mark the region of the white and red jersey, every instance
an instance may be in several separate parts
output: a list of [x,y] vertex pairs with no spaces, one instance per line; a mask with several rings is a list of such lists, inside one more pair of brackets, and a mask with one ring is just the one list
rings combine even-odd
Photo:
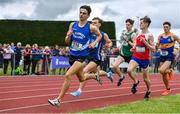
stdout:
[[141,43],[141,39],[145,39],[148,43],[149,36],[150,34],[149,33],[145,34],[140,33],[136,38],[135,41],[136,39],[136,43],[134,49],[135,47],[134,51],[133,56],[137,58],[137,59],[144,60],[149,60],[150,58],[150,50],[142,41]]

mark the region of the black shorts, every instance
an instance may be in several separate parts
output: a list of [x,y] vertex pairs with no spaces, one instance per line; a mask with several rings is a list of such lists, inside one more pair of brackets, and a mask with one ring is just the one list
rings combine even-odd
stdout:
[[121,54],[119,55],[124,58],[125,62],[129,63],[131,59],[131,57],[126,57]]
[[82,63],[88,61],[88,57],[86,56],[82,56],[82,57],[70,55],[69,57],[69,61],[70,65],[74,65],[72,64],[76,61],[78,61]]
[[88,60],[88,62],[92,62],[91,61],[97,64],[98,67],[101,63],[101,60],[97,60],[97,59],[93,57],[89,57]]

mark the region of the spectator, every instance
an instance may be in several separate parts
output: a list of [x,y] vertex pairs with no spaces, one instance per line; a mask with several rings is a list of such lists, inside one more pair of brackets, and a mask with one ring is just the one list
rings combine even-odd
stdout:
[[36,67],[38,63],[42,57],[41,56],[41,51],[38,47],[38,44],[33,44],[32,51],[31,50],[32,56],[32,67],[31,72],[34,76],[35,73]]
[[5,52],[1,43],[0,44],[0,68],[3,68],[3,53],[5,53]]
[[24,74],[30,74],[30,70],[31,60],[31,47],[28,43],[25,47],[24,52],[23,50],[24,60],[24,67],[23,68]]
[[43,59],[42,70],[43,74],[49,74],[49,71],[51,59],[50,60],[51,51],[49,47],[47,45],[43,51]]
[[154,53],[154,55],[153,55],[155,60],[154,63],[155,64],[154,69],[154,73],[158,73],[158,69],[160,65],[160,52],[156,50]]
[[19,64],[22,56],[22,49],[21,44],[22,43],[18,42],[16,47],[14,48],[15,60],[15,70],[18,66],[19,68]]
[[[4,70],[3,68],[4,73],[3,71],[4,75],[7,75],[7,73],[9,62],[11,62],[11,54],[15,52],[11,49],[11,48],[9,44],[4,44],[4,51],[3,55],[4,63]],[[11,74],[12,72],[13,66],[11,63]]]
[[[58,45],[55,45],[54,49],[52,51],[52,56],[60,56],[60,52],[59,47]],[[52,74],[55,75],[56,69],[52,69]]]

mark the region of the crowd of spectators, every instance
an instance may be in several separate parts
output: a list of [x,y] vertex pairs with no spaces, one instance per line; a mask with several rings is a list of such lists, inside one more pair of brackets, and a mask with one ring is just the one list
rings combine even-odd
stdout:
[[[8,44],[0,44],[0,68],[3,69],[3,75],[7,75],[8,69],[11,70],[11,75],[15,75],[16,73],[16,69],[22,68],[23,69],[21,74],[26,75],[33,75],[48,74],[50,73],[50,69],[55,75],[56,69],[51,69],[50,65],[51,65],[51,57],[54,56],[68,56],[69,54],[69,48],[67,47],[59,47],[58,45],[52,46],[54,47],[44,46],[38,46],[38,44],[33,44],[32,46],[28,44],[27,43],[24,47],[19,41],[15,46],[14,43]],[[59,69],[59,74],[64,74],[66,69],[64,68]],[[7,66],[11,66],[10,68]],[[21,66],[23,67],[20,67]]]
[[[32,46],[28,44],[27,43],[24,47],[19,41],[15,46],[14,43],[8,44],[0,44],[0,69],[3,69],[3,75],[8,75],[8,69],[11,75],[21,74],[16,72],[18,69],[22,69],[21,75],[42,75],[42,74],[46,75],[50,74],[55,75],[59,74],[63,75],[66,72],[67,68],[60,68],[52,69],[51,66],[51,57],[54,56],[67,56],[68,58],[69,52],[69,48],[67,47],[61,47],[57,45],[51,47],[47,46],[38,46],[38,44],[33,44]],[[115,47],[111,49],[107,49],[103,48],[101,54],[102,56],[101,69],[108,71],[109,69],[109,58],[111,57],[115,57],[119,55],[119,50]],[[160,64],[160,54],[157,49],[157,51],[151,54],[152,56],[151,62],[150,66],[153,68],[152,72],[156,73],[158,72],[158,68]],[[180,54],[178,48],[174,48],[176,49],[175,54],[175,60],[173,64],[172,63],[172,68],[177,71],[180,72]]]

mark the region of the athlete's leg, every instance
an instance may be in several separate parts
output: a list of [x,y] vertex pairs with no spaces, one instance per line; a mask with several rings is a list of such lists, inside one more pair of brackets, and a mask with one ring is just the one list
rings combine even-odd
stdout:
[[118,58],[112,66],[112,68],[113,72],[118,74],[119,77],[124,78],[121,76],[123,76],[120,70],[119,66],[123,61],[124,63],[124,58],[120,56]]
[[147,88],[147,91],[150,91],[150,88],[151,84],[150,79],[148,73],[148,68],[144,69],[143,68],[142,74],[143,72],[143,78]]
[[[77,72],[77,76],[80,78],[78,79],[83,78],[82,80],[86,80],[86,75],[84,75],[90,72],[96,71],[97,64],[93,62],[90,62],[89,64],[85,66],[86,67],[78,71],[80,72]],[[71,93],[71,95],[76,96],[80,96],[86,84],[86,81],[81,81],[80,79],[80,82],[79,87],[77,91]]]
[[130,77],[134,82],[134,84],[132,86],[131,91],[134,95],[137,91],[137,87],[139,83],[139,80],[136,79],[135,74],[133,74],[134,69],[138,66],[138,64],[135,60],[131,60],[128,66],[127,72]]
[[76,60],[73,64],[68,70],[65,75],[65,79],[63,84],[62,87],[62,88],[59,95],[57,99],[62,100],[65,94],[69,88],[71,82],[72,76],[76,74],[81,68],[82,70],[83,65],[84,66],[81,62],[77,61]]
[[166,89],[167,89],[171,88],[169,86],[169,82],[167,78],[167,73],[171,64],[171,61],[166,61],[161,65],[159,70],[161,75],[162,75],[163,81],[165,85]]
[[133,60],[131,60],[128,66],[127,72],[130,77],[134,82],[135,83],[139,82],[138,81],[136,78],[134,72],[133,74],[134,69],[138,66],[138,63]]

